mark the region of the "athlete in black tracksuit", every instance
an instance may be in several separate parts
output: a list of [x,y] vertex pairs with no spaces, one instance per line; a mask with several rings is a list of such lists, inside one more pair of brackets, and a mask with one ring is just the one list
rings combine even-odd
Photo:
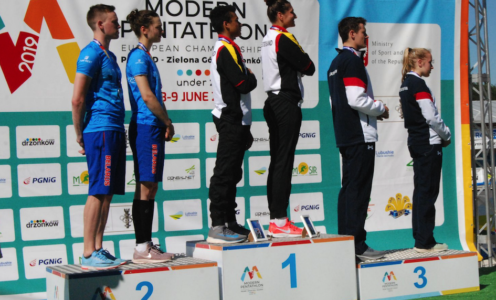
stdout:
[[[439,193],[442,163],[442,141],[448,141],[452,137],[449,128],[445,125],[438,112],[435,100],[430,90],[423,79],[414,72],[408,72],[402,84],[399,95],[402,107],[405,127],[408,131],[408,148],[413,159],[414,177],[414,184],[412,222],[413,236],[415,240],[415,249],[419,252],[425,252],[437,245],[433,235],[435,224],[435,203]],[[443,248],[439,246],[439,250],[446,250],[447,246]]]
[[334,129],[336,142],[342,157],[342,186],[338,198],[338,234],[353,235],[355,239],[355,255],[361,255],[370,248],[365,243],[366,238],[365,223],[372,185],[374,171],[375,149],[375,143],[377,139],[377,117],[385,113],[386,107],[379,101],[374,101],[371,83],[364,65],[361,52],[349,47],[336,50],[340,53],[332,62],[328,72],[328,82],[330,94]]

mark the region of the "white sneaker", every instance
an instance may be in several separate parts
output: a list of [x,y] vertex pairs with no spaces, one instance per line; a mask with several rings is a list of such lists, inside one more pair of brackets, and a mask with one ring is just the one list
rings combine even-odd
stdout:
[[413,249],[418,253],[438,252],[440,252],[448,250],[448,245],[443,243],[438,243],[431,248],[426,249],[414,247]]

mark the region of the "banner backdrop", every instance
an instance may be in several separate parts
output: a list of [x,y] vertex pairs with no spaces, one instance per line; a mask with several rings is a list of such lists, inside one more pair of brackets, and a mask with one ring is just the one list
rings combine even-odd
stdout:
[[[85,158],[79,154],[72,122],[71,101],[77,59],[80,51],[93,39],[85,18],[88,7],[101,1],[30,0],[0,2],[0,65],[2,72],[0,79],[0,241],[4,258],[0,259],[0,295],[45,291],[45,266],[78,263],[82,252],[83,232],[82,219],[88,188],[88,173]],[[393,2],[380,0],[338,1],[294,0],[292,4],[297,15],[296,27],[290,29],[318,67],[315,76],[304,76],[305,96],[303,107],[303,122],[293,170],[293,186],[288,213],[298,226],[301,214],[308,214],[322,233],[337,233],[337,199],[341,177],[339,152],[335,145],[326,73],[340,43],[337,30],[338,21],[347,16],[361,16],[367,19],[368,51],[365,62],[370,75],[376,99],[381,100],[390,108],[390,119],[379,123],[379,140],[376,151],[376,168],[366,228],[369,232],[367,241],[371,247],[381,249],[413,247],[410,204],[413,190],[413,168],[406,144],[407,134],[398,112],[400,76],[404,47],[424,47],[432,50],[435,67],[427,83],[434,93],[443,118],[451,129],[456,142],[454,99],[459,93],[453,82],[460,70],[455,65],[455,32],[461,27],[455,16],[461,4],[453,0],[426,1],[397,0]],[[108,0],[106,4],[115,5],[121,26],[120,39],[111,41],[110,50],[116,54],[119,65],[124,73],[128,52],[137,45],[137,40],[125,18],[132,9],[153,9],[160,15],[164,25],[164,39],[150,50],[160,71],[163,82],[163,100],[175,124],[176,134],[166,145],[164,180],[157,195],[153,229],[154,242],[162,244],[167,252],[185,253],[185,241],[205,239],[210,225],[208,206],[208,186],[215,162],[218,137],[210,114],[213,104],[209,67],[214,43],[217,36],[211,28],[208,15],[216,5],[233,4],[242,24],[242,36],[237,40],[247,64],[258,78],[258,87],[252,92],[254,145],[246,154],[243,166],[243,178],[238,185],[238,222],[244,225],[246,217],[260,219],[263,225],[270,223],[266,194],[266,182],[269,163],[269,136],[262,110],[265,99],[261,70],[261,41],[270,26],[264,1],[139,0],[125,1]],[[123,258],[130,259],[135,245],[131,209],[135,184],[131,152],[129,147],[126,168],[126,196],[114,196],[105,233],[105,248]],[[455,167],[455,151],[453,146],[444,149],[442,188],[436,206],[436,238],[454,249],[462,249],[458,232],[457,185]],[[128,110],[125,122],[131,120]],[[126,97],[128,87],[123,80]]]

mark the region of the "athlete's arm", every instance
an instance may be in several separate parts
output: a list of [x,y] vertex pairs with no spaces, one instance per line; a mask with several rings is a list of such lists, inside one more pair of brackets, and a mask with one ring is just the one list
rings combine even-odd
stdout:
[[257,84],[257,80],[254,74],[248,69],[247,75],[242,69],[241,66],[241,62],[237,63],[227,48],[223,47],[220,52],[217,58],[217,70],[221,73],[225,74],[230,83],[242,94],[247,94],[256,88]]
[[72,101],[72,115],[74,127],[76,134],[76,140],[82,149],[78,152],[85,156],[85,150],[83,136],[83,126],[85,110],[85,98],[89,88],[92,78],[88,76],[81,73],[76,73],[76,77],[75,77],[73,94]]
[[308,54],[303,51],[303,50],[296,40],[292,40],[284,34],[279,34],[276,49],[277,53],[284,57],[293,68],[303,74],[311,76],[315,73],[315,66],[313,62],[310,58]]
[[150,111],[163,123],[167,126],[165,137],[166,141],[171,140],[174,134],[174,130],[172,122],[168,116],[167,110],[161,106],[159,101],[154,94],[150,88],[149,84],[148,79],[145,75],[138,75],[134,77],[137,85],[139,89],[141,95],[144,102]]
[[451,137],[451,133],[449,128],[445,124],[441,118],[434,104],[432,96],[429,89],[428,91],[422,91],[415,94],[415,97],[420,108],[423,116],[426,120],[427,124],[438,134],[443,141],[449,141]]
[[354,59],[349,61],[343,76],[343,80],[346,90],[346,96],[350,107],[367,115],[374,116],[380,116],[384,118],[389,117],[386,109],[382,102],[373,100],[366,92],[367,84],[367,77],[365,68],[359,59]]

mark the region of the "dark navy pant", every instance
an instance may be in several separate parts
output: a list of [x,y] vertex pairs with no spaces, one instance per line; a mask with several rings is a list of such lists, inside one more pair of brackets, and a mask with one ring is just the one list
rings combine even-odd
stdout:
[[359,255],[369,248],[365,242],[367,233],[364,227],[369,203],[374,171],[375,157],[375,143],[364,143],[345,147],[339,147],[342,159],[342,186],[338,198],[338,233],[344,235],[350,235],[354,236],[355,242],[355,254]]
[[412,222],[413,236],[415,240],[415,247],[425,249],[432,248],[436,243],[433,234],[435,223],[435,216],[436,212],[435,205],[439,192],[442,163],[442,147],[439,143],[438,145],[413,145],[408,148],[413,159],[414,177],[414,184]]
[[219,137],[217,152],[217,157],[213,175],[210,180],[209,197],[211,201],[210,208],[210,216],[212,220],[212,226],[218,226],[223,225],[227,222],[232,222],[236,221],[236,210],[237,205],[235,201],[236,195],[236,186],[242,177],[242,165],[250,130],[250,126],[244,126],[240,124],[233,124],[214,116],[213,118]]
[[271,159],[269,167],[267,185],[267,196],[270,214],[270,219],[287,217],[287,211],[291,189],[292,173],[296,146],[298,141],[302,119],[302,114],[301,109],[296,102],[291,100],[271,93],[265,103],[264,110],[264,116],[269,129],[270,139],[270,155]]

